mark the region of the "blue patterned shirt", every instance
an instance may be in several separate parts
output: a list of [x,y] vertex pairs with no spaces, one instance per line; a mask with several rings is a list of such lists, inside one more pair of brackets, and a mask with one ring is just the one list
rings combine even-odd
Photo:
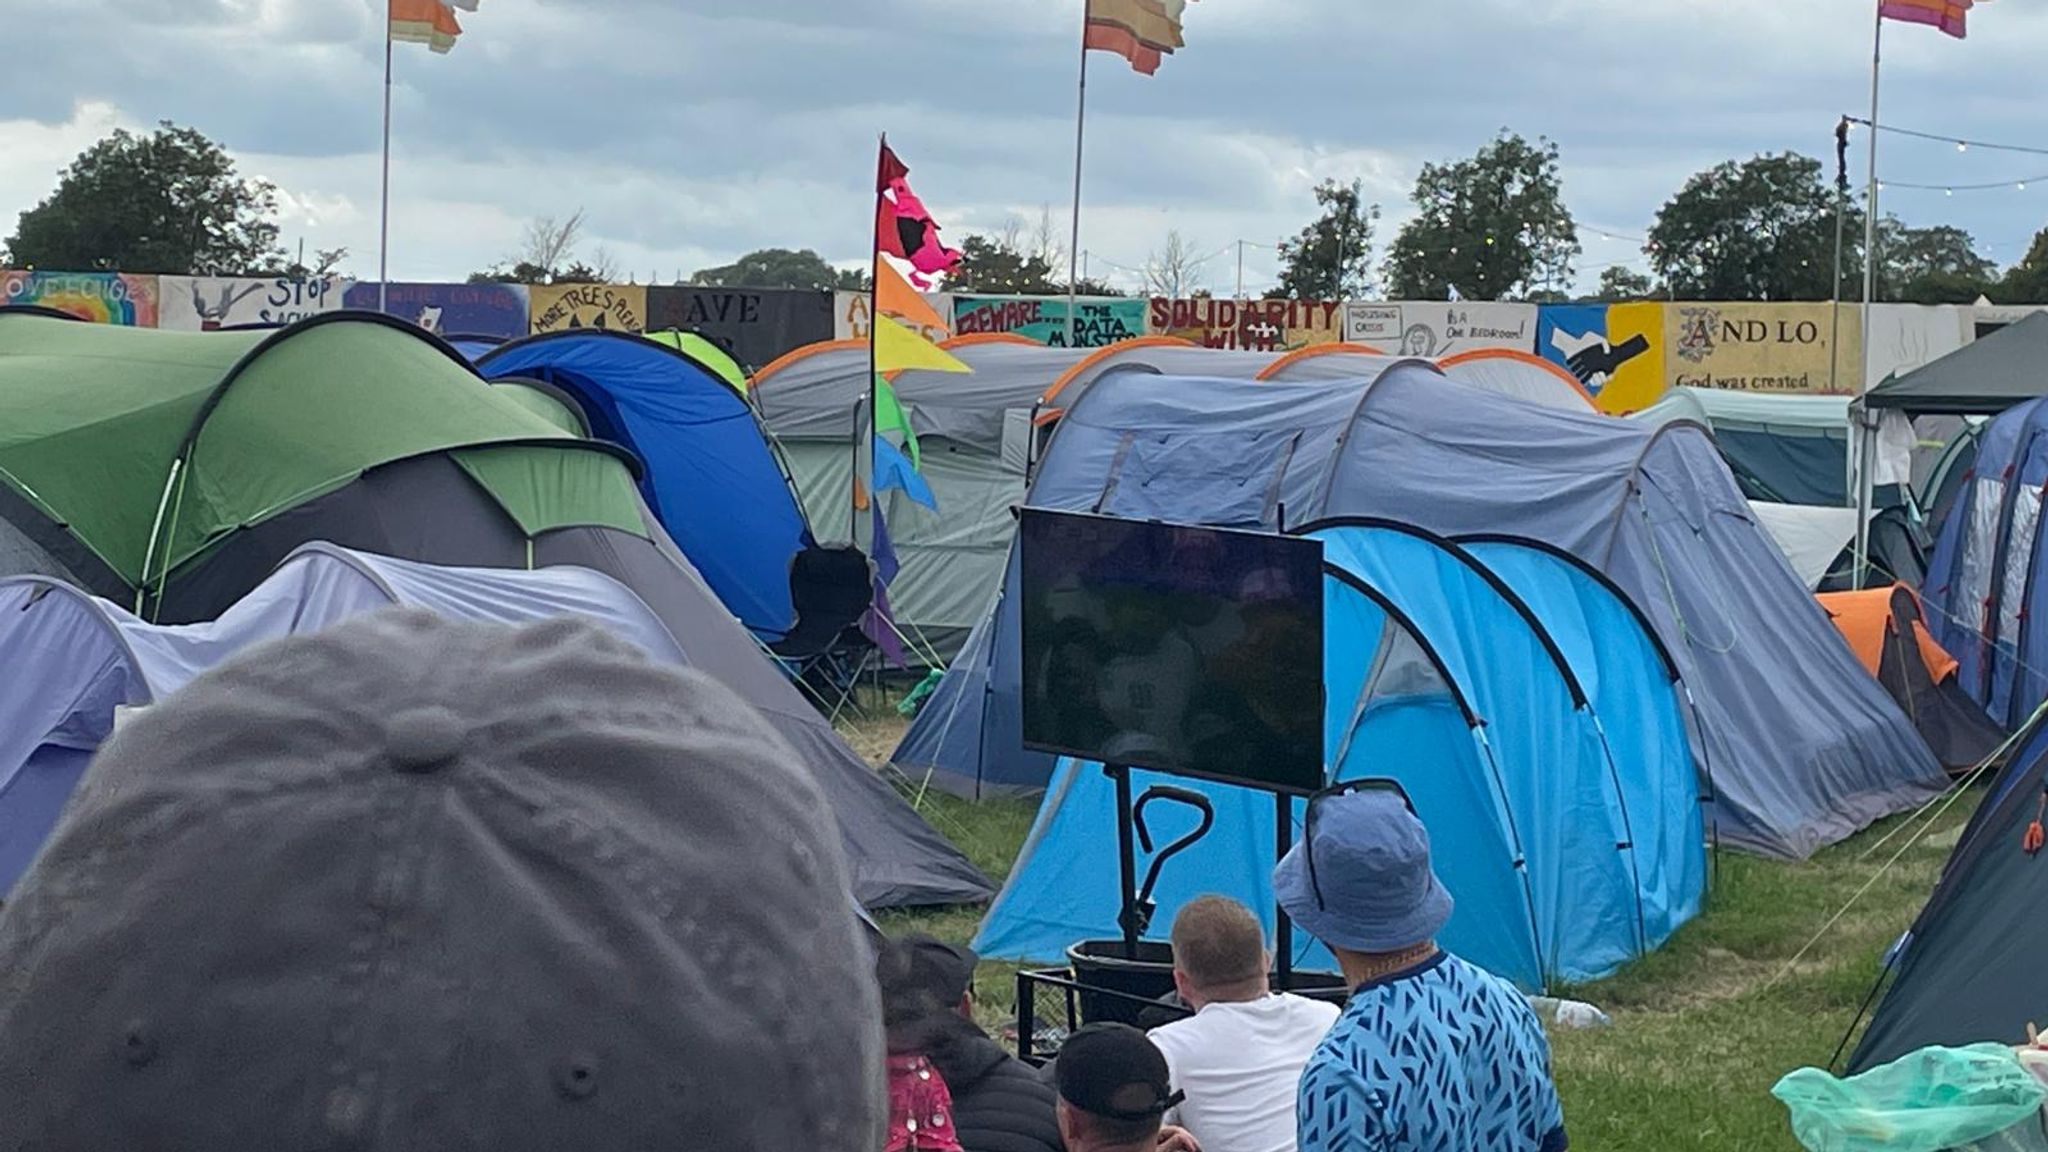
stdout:
[[1524,997],[1507,983],[1445,952],[1385,979],[1361,985],[1304,1070],[1298,1094],[1298,1144],[1300,1152],[1562,1152],[1566,1145],[1561,1109],[1549,1072],[1549,1048],[1541,1026]]

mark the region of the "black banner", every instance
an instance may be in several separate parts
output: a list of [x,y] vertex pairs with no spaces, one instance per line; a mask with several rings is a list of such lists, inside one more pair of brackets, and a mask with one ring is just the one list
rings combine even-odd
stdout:
[[758,290],[675,286],[650,286],[647,290],[647,330],[658,331],[673,328],[694,331],[732,354],[750,374],[787,352],[807,344],[831,339],[834,335],[833,298],[831,292],[779,289]]

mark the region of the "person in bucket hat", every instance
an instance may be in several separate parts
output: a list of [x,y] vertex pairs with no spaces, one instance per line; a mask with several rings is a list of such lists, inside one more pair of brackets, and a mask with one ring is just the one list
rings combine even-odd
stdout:
[[1568,1146],[1561,1109],[1550,1074],[1548,1042],[1527,1000],[1509,984],[1439,948],[1434,939],[1451,917],[1455,903],[1431,867],[1429,834],[1392,781],[1363,781],[1318,794],[1309,801],[1304,835],[1274,869],[1276,899],[1296,924],[1330,947],[1354,994],[1304,1069],[1298,1093],[1297,1136],[1300,1152],[1363,1148],[1408,1152],[1454,1148],[1471,1152],[1560,1152]]

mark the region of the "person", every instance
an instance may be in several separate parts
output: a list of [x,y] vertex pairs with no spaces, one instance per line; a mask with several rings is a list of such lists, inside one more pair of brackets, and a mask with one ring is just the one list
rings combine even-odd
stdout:
[[0,922],[0,1147],[62,1152],[151,1148],[638,1152],[658,1148],[875,1150],[885,1134],[881,1014],[833,815],[815,781],[756,712],[707,676],[658,666],[625,640],[567,618],[523,627],[451,623],[417,610],[392,610],[249,650],[125,723],[103,747]]
[[1301,1152],[1434,1152],[1563,1152],[1567,1145],[1561,1109],[1550,1075],[1548,1042],[1526,999],[1514,987],[1436,946],[1435,937],[1450,918],[1454,902],[1432,870],[1428,834],[1395,784],[1373,781],[1316,796],[1308,806],[1305,833],[1275,868],[1274,885],[1279,902],[1296,924],[1330,947],[1353,990],[1351,999],[1304,1069],[1298,1095],[1298,1142]]
[[1122,1023],[1095,1023],[1076,1030],[1063,1044],[1054,1066],[1058,1095],[1058,1122],[1067,1152],[1162,1152],[1170,1148],[1200,1147],[1183,1133],[1165,1126],[1163,1117],[1182,1100],[1172,1089],[1165,1058],[1143,1032]]
[[1167,1119],[1190,1130],[1208,1152],[1294,1152],[1296,1145],[1295,1093],[1305,1064],[1338,1016],[1337,1006],[1269,988],[1269,957],[1261,925],[1249,908],[1224,896],[1206,895],[1189,902],[1176,916],[1170,932],[1175,988],[1195,1016],[1154,1028],[1149,1036],[1167,1060],[1171,1085],[1187,1097]]
[[973,1022],[972,978],[979,959],[973,951],[918,932],[885,942],[876,964],[890,1051],[922,1057],[942,1080],[950,1095],[950,1127],[964,1152],[1061,1152],[1055,1091],[1036,1071],[1006,1051]]

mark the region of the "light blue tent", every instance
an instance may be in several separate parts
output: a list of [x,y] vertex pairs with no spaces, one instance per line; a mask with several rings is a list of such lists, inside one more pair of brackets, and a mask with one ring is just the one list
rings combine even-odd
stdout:
[[759,637],[770,643],[783,639],[795,624],[790,562],[814,540],[785,472],[749,401],[714,371],[679,350],[636,335],[597,329],[579,329],[532,336],[482,352],[475,364],[492,381],[536,381],[557,390],[574,405],[592,437],[629,447],[645,464],[641,490],[651,510],[722,602]]
[[[1384,516],[1452,536],[1511,532],[1570,556],[1604,577],[1647,619],[1697,701],[1692,743],[1699,773],[1712,772],[1712,825],[1721,843],[1798,859],[1886,815],[1915,807],[1945,785],[1945,774],[1905,715],[1861,665],[1756,519],[1704,428],[1682,420],[1654,428],[1601,415],[1538,407],[1452,381],[1421,361],[1396,361],[1367,378],[1306,384],[1116,375],[1099,380],[1063,417],[1041,461],[1028,499],[1033,507],[1272,530],[1343,516]],[[1038,789],[1051,777],[1051,758],[1023,752],[1018,734],[1017,631],[1013,599],[1005,594],[980,625],[891,758],[913,780],[968,794]],[[1616,745],[1654,739],[1604,718]]]
[[[1401,781],[1433,834],[1438,868],[1459,903],[1443,943],[1528,989],[1596,978],[1659,944],[1697,911],[1705,874],[1699,809],[1676,684],[1638,620],[1599,583],[1568,576],[1532,547],[1491,544],[1523,578],[1549,593],[1546,609],[1571,629],[1574,655],[1594,671],[1618,729],[1658,734],[1614,754],[1586,684],[1542,617],[1499,575],[1456,544],[1404,525],[1360,520],[1312,528],[1326,553],[1326,744],[1331,782],[1384,775]],[[1050,959],[1076,938],[1105,934],[1116,918],[1112,785],[1095,765],[1061,764],[1023,855],[976,942],[987,955]],[[1163,871],[1153,935],[1163,935],[1180,903],[1202,892],[1222,891],[1270,914],[1274,803],[1265,793],[1202,783],[1218,812],[1215,828]],[[1301,940],[1300,963],[1329,962],[1313,941]],[[1588,628],[1619,630],[1612,642],[1589,634]]]

